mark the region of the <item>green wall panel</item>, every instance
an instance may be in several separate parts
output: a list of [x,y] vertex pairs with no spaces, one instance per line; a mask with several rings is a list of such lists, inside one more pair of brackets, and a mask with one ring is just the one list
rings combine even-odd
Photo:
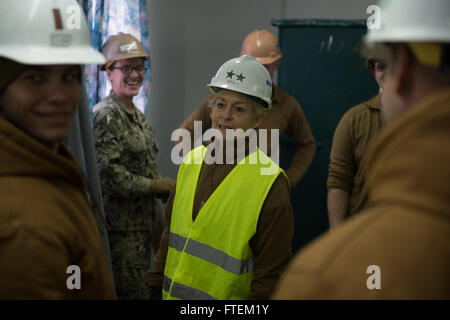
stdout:
[[[365,67],[365,61],[359,52],[362,37],[366,31],[366,24],[364,20],[275,20],[271,23],[279,28],[279,41],[283,56],[278,76],[278,85],[297,99],[304,111],[318,145],[314,160],[304,177],[292,192],[291,197],[296,221],[293,248],[297,250],[328,229],[328,221],[326,201],[327,192],[326,183],[328,173],[329,155],[334,131],[342,115],[350,108],[368,99],[378,92],[378,87],[373,77]],[[280,137],[280,166],[286,169],[292,158],[294,150],[290,137],[284,134]]]

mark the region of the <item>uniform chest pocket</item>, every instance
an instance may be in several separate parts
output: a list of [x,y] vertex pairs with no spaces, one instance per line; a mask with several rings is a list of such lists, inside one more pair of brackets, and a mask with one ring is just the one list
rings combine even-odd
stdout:
[[147,141],[144,134],[140,132],[134,131],[130,131],[125,134],[124,140],[126,145],[125,148],[132,152],[142,152],[146,150],[149,146],[147,145]]

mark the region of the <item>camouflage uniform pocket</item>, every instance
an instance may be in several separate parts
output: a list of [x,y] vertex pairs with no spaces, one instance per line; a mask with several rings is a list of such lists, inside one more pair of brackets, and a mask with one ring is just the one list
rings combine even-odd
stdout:
[[146,143],[146,139],[144,134],[140,132],[134,131],[130,131],[125,135],[124,140],[126,145],[125,149],[127,149],[132,152],[144,152],[148,147]]

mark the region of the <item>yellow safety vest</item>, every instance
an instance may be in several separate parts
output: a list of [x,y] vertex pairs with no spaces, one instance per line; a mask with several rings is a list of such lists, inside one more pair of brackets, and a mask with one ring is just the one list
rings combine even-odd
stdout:
[[[251,283],[254,278],[254,257],[248,242],[255,233],[260,212],[267,195],[278,175],[285,172],[259,150],[243,159],[227,176],[204,204],[195,220],[191,221],[196,187],[206,150],[203,145],[187,154],[180,167],[177,180],[176,193],[172,211],[168,251],[164,273],[163,288],[163,299],[188,299],[192,300],[227,299],[247,299],[251,293]],[[261,175],[261,168],[266,168],[268,163],[276,167],[276,173],[271,175]],[[249,164],[249,158],[257,154],[257,164]]]

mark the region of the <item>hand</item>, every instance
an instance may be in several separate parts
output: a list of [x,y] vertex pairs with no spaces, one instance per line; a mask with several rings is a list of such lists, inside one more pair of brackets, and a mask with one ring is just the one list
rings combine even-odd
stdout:
[[150,289],[151,293],[150,294],[150,300],[162,300],[162,287],[158,286],[151,286]]
[[157,195],[161,195],[170,194],[173,190],[174,192],[176,184],[173,179],[166,177],[164,178],[152,179],[151,189],[152,193],[156,194]]
[[159,194],[161,195],[157,195],[156,198],[160,199],[164,204],[166,204],[170,196],[170,194]]

